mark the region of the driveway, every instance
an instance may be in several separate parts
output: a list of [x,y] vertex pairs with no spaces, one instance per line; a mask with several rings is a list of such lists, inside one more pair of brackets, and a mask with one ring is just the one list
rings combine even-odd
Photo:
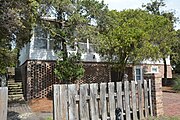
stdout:
[[164,113],[165,116],[180,116],[180,93],[173,93],[167,92],[163,92],[163,99]]

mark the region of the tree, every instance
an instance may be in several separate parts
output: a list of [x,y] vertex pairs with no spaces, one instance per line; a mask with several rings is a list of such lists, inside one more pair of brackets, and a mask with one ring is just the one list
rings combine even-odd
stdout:
[[[163,58],[164,66],[164,78],[166,82],[167,80],[167,67],[166,60],[167,56],[171,55],[172,53],[172,49],[174,44],[172,43],[174,43],[176,39],[175,36],[176,38],[174,27],[173,29],[173,25],[176,21],[176,17],[175,19],[174,14],[173,12],[167,12],[161,11],[161,7],[163,7],[167,4],[164,3],[164,0],[154,0],[156,1],[151,1],[151,3],[147,3],[147,5],[143,5],[144,8],[152,14],[156,15],[160,15],[165,17],[169,19],[170,20],[172,25],[168,27],[172,27],[167,32],[161,31],[163,30],[158,31],[157,43],[161,47],[161,51],[160,51],[163,55],[162,60]],[[169,34],[170,33],[172,34]]]
[[[64,65],[63,69],[64,68],[68,66],[67,64],[64,64],[72,58],[68,58],[67,45],[70,46],[74,47],[74,44],[80,42],[78,41],[83,41],[87,39],[91,40],[95,37],[97,32],[96,25],[97,24],[99,19],[102,19],[103,15],[104,12],[108,11],[107,7],[103,2],[99,3],[98,1],[94,0],[45,0],[47,1],[41,0],[43,1],[39,1],[40,7],[40,12],[42,16],[41,19],[42,18],[40,22],[37,22],[42,26],[50,32],[52,38],[54,38],[55,42],[55,48],[59,48],[59,44],[62,50],[60,50],[62,59],[60,60],[63,62],[57,62],[60,66],[56,66],[59,67]],[[47,16],[48,12],[49,11],[54,11],[54,15],[57,18],[53,19],[46,19],[43,16]],[[56,68],[56,72],[57,74],[60,69]],[[74,71],[72,66],[72,71],[75,72],[75,69]],[[58,76],[62,79],[61,75]],[[75,61],[79,63],[79,60]],[[78,54],[82,51],[77,51],[79,52]],[[72,77],[67,77],[70,78]]]
[[172,48],[173,54],[171,56],[171,61],[172,59],[171,63],[175,72],[176,73],[180,74],[180,31],[179,28],[176,32],[177,34],[177,38],[175,42],[174,43],[173,47]]
[[163,57],[160,51],[160,47],[156,40],[157,36],[158,38],[159,30],[160,30],[166,33],[169,32],[170,26],[171,26],[171,22],[166,18],[162,16],[154,15],[148,13],[148,12],[141,10],[133,10],[129,9],[131,10],[125,10],[120,12],[114,11],[110,11],[107,15],[106,26],[104,26],[103,31],[99,33],[101,37],[97,42],[96,40],[99,50],[99,52],[105,57],[112,63],[114,63],[114,65],[119,73],[119,80],[122,80],[127,64],[130,63],[135,64],[147,59],[156,60],[157,60]]
[[[12,1],[7,0],[3,0],[0,4],[0,49],[0,61],[1,65],[0,70],[0,74],[4,74],[6,71],[6,67],[15,65],[17,60],[17,53],[21,47],[30,40],[32,26],[35,21],[36,11],[37,6],[35,5],[36,1],[34,0],[10,0]],[[13,48],[17,48],[15,49],[13,51]]]

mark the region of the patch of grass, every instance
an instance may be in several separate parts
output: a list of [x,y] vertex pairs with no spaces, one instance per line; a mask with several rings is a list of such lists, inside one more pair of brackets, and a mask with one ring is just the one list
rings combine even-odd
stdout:
[[44,120],[53,120],[53,118],[52,117],[48,117]]

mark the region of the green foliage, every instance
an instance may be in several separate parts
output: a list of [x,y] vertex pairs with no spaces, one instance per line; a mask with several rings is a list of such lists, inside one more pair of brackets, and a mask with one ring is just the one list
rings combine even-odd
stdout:
[[48,117],[44,120],[53,120],[53,117]]
[[174,81],[173,90],[178,91],[180,91],[180,75],[177,75],[174,77]]
[[[165,55],[169,56],[170,52],[169,45],[172,45],[168,42],[165,42],[174,36],[174,32],[171,32],[172,27],[172,23],[166,18],[162,16],[154,15],[151,14],[145,11],[137,9],[138,10],[133,10],[129,9],[131,10],[125,10],[120,12],[116,11],[112,11],[108,12],[107,17],[106,16],[107,20],[106,22],[107,24],[104,28],[103,27],[104,31],[100,33],[100,39],[96,41],[100,53],[106,57],[107,57],[110,62],[116,63],[115,65],[122,71],[124,71],[127,64],[130,63],[140,63],[141,61],[149,59],[154,60],[158,60],[164,56]],[[166,54],[162,53],[162,47]],[[167,38],[163,37],[167,35]]]
[[84,73],[85,69],[84,71],[83,65],[80,61],[80,54],[76,54],[76,55],[72,53],[73,54],[70,54],[68,58],[66,60],[62,61],[63,54],[61,51],[58,55],[58,59],[57,64],[55,70],[55,74],[57,75],[58,79],[62,81],[67,83],[69,82],[73,82],[73,81],[81,79],[83,77]]
[[172,59],[171,63],[174,68],[174,70],[176,73],[180,73],[180,30],[178,30],[176,31],[177,35],[177,38],[173,45],[172,50],[173,50],[173,54],[171,55],[171,59]]
[[143,6],[145,9],[146,10],[150,13],[154,15],[159,15],[164,17],[168,19],[168,20],[172,23],[167,26],[165,26],[165,29],[161,29],[164,28],[163,26],[155,32],[158,34],[155,36],[158,36],[154,39],[156,39],[155,45],[156,44],[159,46],[160,50],[159,52],[161,53],[163,59],[164,65],[164,77],[167,82],[167,69],[166,58],[171,55],[174,54],[173,50],[174,46],[174,43],[176,43],[176,32],[175,32],[173,24],[177,21],[177,18],[175,17],[173,12],[165,12],[161,10],[162,9],[160,8],[165,6],[164,0],[152,0],[151,3],[147,3],[147,5],[143,5]]
[[152,14],[159,15],[161,14],[160,9],[160,8],[165,6],[166,4],[165,5],[164,0],[151,0],[151,3],[147,3],[146,5],[142,5],[142,7],[146,8],[146,10],[151,12]]
[[[0,4],[0,50],[0,65],[1,63],[0,70],[0,74],[6,72],[6,67],[11,66],[15,66],[15,65],[17,62],[17,54],[19,49],[24,46],[24,44],[28,42],[30,39],[31,35],[31,31],[33,24],[36,20],[37,16],[37,7],[38,5],[36,0],[10,0],[12,1],[7,0],[3,0]],[[15,49],[13,51],[13,48],[17,48]]]
[[74,46],[75,41],[76,42],[83,41],[88,39],[91,40],[96,38],[96,32],[97,34],[96,26],[91,23],[97,24],[99,19],[103,19],[103,13],[107,11],[108,11],[106,6],[102,1],[101,3],[95,0],[77,0],[79,1],[71,0],[39,0],[39,4],[43,4],[45,6],[40,8],[42,12],[42,17],[47,14],[47,9],[54,9],[54,11],[56,11],[57,20],[47,19],[41,19],[41,21],[39,21],[39,24],[49,30],[51,34],[51,37],[53,37],[55,41],[55,49],[59,47],[60,43],[61,45],[61,49],[62,53],[59,55],[59,59],[55,72],[59,79],[65,81],[73,81],[82,77],[84,70],[81,63],[77,64],[76,62],[80,60],[79,56],[72,55],[68,56],[67,47],[68,46]]

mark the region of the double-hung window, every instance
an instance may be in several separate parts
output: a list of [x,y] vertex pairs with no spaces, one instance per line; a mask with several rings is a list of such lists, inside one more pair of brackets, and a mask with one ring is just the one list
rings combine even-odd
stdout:
[[142,67],[140,66],[136,66],[135,69],[135,81],[142,80],[143,79],[142,74]]

